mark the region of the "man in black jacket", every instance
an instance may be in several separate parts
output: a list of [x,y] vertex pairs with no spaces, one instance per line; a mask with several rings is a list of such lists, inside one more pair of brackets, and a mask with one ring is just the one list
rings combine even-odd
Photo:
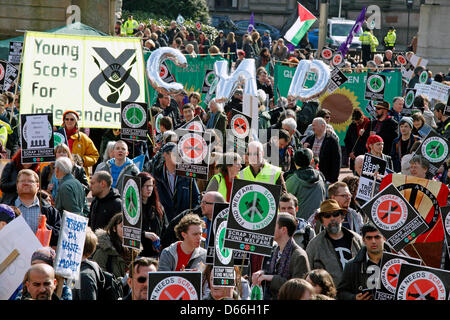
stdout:
[[341,280],[337,287],[338,295],[338,300],[369,300],[373,299],[374,290],[380,288],[379,280],[380,270],[380,263],[383,253],[385,239],[379,231],[373,225],[365,224],[362,229],[363,241],[364,245],[354,258],[347,263],[344,268]]
[[385,101],[381,101],[376,103],[375,107],[376,109],[376,119],[373,119],[363,134],[363,139],[365,142],[370,135],[379,135],[383,139],[384,145],[383,150],[383,154],[389,155],[392,147],[393,141],[398,135],[398,123],[388,113],[390,109],[390,104]]
[[338,139],[327,131],[327,126],[326,122],[323,118],[317,117],[312,121],[312,129],[314,134],[306,138],[304,145],[305,148],[309,148],[313,151],[314,157],[319,157],[319,169],[325,177],[328,183],[333,183],[337,181],[339,176],[341,160],[341,150]]
[[94,198],[90,206],[89,219],[88,224],[94,232],[97,229],[106,227],[112,217],[117,213],[122,212],[122,206],[121,197],[117,189],[111,187],[112,183],[112,176],[106,171],[98,171],[90,178],[90,189]]

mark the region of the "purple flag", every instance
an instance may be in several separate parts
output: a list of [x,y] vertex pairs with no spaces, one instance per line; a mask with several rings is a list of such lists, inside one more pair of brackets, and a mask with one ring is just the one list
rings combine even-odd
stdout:
[[359,30],[362,26],[363,22],[365,21],[366,7],[363,7],[362,11],[361,12],[351,30],[345,42],[341,44],[341,45],[338,50],[341,52],[344,57],[348,51],[350,45],[354,36]]
[[247,31],[248,33],[252,33],[251,32],[254,28],[254,13],[252,12],[249,22],[248,28]]

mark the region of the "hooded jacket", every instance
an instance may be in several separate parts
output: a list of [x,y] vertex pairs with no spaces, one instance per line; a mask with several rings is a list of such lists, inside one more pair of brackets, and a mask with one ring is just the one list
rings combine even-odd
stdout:
[[[127,157],[124,165],[117,178],[115,187],[120,193],[121,191],[122,193],[124,176],[127,175],[137,176],[140,172],[132,160]],[[96,172],[103,170],[104,170],[111,174],[112,176],[112,166],[115,165],[115,159],[113,158],[105,162],[103,162],[98,165],[95,171]]]
[[94,197],[90,207],[89,218],[89,225],[93,231],[100,228],[105,228],[113,216],[117,213],[122,212],[122,206],[121,197],[117,189],[111,187],[109,193],[103,198]]
[[327,188],[323,174],[309,166],[309,167],[296,170],[286,181],[286,185],[287,191],[295,196],[298,200],[298,208],[297,217],[307,220],[320,205],[323,200],[325,200],[327,193]]
[[116,249],[113,244],[109,235],[106,231],[102,229],[97,229],[95,233],[98,239],[98,243],[97,248],[95,252],[92,257],[92,260],[98,263],[102,270],[104,270],[113,274],[117,277],[123,277],[125,274],[128,267],[126,262]]
[[[181,241],[176,241],[178,242],[173,243],[167,248],[162,251],[160,256],[159,263],[158,271],[175,271],[178,262],[177,247]],[[199,269],[202,262],[204,264],[206,260],[206,249],[199,247],[195,248],[188,263],[185,267],[185,269]]]

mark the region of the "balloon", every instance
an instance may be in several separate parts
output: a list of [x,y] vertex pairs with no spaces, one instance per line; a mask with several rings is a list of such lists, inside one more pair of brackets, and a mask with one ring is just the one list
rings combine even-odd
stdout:
[[[298,65],[295,73],[292,80],[288,93],[288,98],[292,97],[293,98],[298,99],[302,101],[308,101],[313,99],[319,96],[326,90],[330,76],[330,69],[323,61],[319,60],[301,60]],[[304,88],[303,86],[305,82],[306,76],[310,70],[316,70],[317,80],[312,88]]]
[[176,66],[185,68],[187,65],[187,61],[186,57],[182,54],[180,50],[169,47],[164,47],[154,50],[147,62],[147,72],[150,82],[152,86],[156,91],[165,95],[176,95],[184,93],[184,88],[182,84],[176,82],[168,83],[162,80],[160,74],[162,64],[165,60],[169,60],[173,61]]
[[256,80],[256,76],[255,59],[244,59],[233,73],[229,74],[228,71],[228,65],[227,61],[216,61],[214,65],[214,69],[216,76],[219,80],[217,84],[215,101],[221,103],[227,102],[233,95],[239,85],[243,85],[244,87],[243,93],[249,95],[256,96],[257,87]]

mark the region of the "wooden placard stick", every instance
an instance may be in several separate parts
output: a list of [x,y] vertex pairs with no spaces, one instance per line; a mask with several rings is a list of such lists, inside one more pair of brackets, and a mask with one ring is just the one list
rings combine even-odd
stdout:
[[0,274],[2,274],[14,261],[20,254],[18,250],[16,249],[14,249],[7,257],[4,261],[0,263]]

